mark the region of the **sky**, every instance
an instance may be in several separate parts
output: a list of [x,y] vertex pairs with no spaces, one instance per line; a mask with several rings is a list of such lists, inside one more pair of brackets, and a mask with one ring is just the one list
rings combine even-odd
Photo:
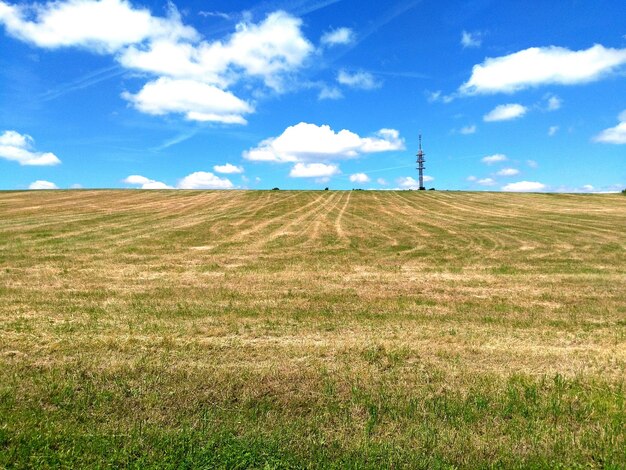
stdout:
[[402,0],[398,1],[348,0],[189,1],[61,0],[40,3],[0,0],[0,189],[132,188],[227,189],[415,189],[418,185],[415,158],[420,133],[426,157],[425,186],[443,190],[570,192],[610,192],[626,189],[626,7],[623,0],[498,1],[494,0]]

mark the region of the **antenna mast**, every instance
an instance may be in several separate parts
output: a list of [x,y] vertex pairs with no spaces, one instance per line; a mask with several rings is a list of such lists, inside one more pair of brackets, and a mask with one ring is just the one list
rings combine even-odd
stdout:
[[424,164],[425,160],[424,158],[425,154],[422,149],[422,137],[420,133],[419,138],[419,150],[417,154],[417,162],[418,166],[417,167],[419,174],[419,190],[425,190],[423,182],[423,170],[425,169]]

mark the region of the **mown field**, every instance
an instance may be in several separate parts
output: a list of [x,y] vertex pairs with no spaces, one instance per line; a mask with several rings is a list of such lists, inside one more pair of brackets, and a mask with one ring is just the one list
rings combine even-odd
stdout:
[[622,195],[579,195],[427,192],[155,191],[104,191],[0,192],[0,467],[134,468],[400,468],[555,468],[626,468],[626,198]]

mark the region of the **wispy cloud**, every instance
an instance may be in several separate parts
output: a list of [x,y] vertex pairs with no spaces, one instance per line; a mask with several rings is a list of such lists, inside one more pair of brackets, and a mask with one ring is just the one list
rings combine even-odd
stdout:
[[224,19],[229,20],[233,18],[232,14],[224,13],[226,12],[212,11],[199,11],[198,14],[206,18],[207,17],[215,17]]
[[479,32],[468,32],[464,30],[461,36],[461,45],[465,48],[479,48],[482,44],[482,34]]
[[171,138],[166,140],[161,144],[152,150],[160,151],[168,148],[188,140],[196,135],[199,130],[195,129],[193,130],[181,133]]
[[118,65],[108,67],[89,73],[69,82],[62,84],[39,95],[39,98],[43,101],[50,101],[77,90],[85,89],[116,77],[123,75],[126,71]]

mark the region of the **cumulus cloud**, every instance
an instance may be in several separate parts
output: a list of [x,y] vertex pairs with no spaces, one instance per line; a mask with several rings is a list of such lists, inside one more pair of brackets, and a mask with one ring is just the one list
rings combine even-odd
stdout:
[[140,175],[131,175],[123,180],[124,183],[134,185],[138,185],[142,189],[173,189],[172,187],[162,182],[150,179],[144,176]]
[[527,88],[550,84],[572,85],[599,80],[617,69],[626,62],[626,49],[618,49],[606,48],[601,45],[597,44],[587,50],[573,51],[566,48],[553,46],[529,48],[509,55],[493,58],[487,58],[483,63],[474,66],[469,80],[459,87],[459,93],[467,95],[497,93],[511,93]]
[[486,122],[492,122],[510,120],[522,117],[526,113],[528,109],[524,106],[519,104],[505,104],[497,106],[492,110],[488,113],[483,116],[483,120]]
[[[408,176],[409,177],[401,177],[396,180],[397,184],[403,189],[408,189],[419,190],[419,184],[417,180],[412,177]],[[434,179],[432,176],[424,175],[423,179],[424,183],[433,181]]]
[[370,181],[370,179],[368,175],[364,173],[357,173],[350,175],[349,180],[352,182],[362,183],[366,183]]
[[482,162],[488,165],[501,162],[508,160],[507,159],[506,155],[502,154],[493,154],[495,155],[486,156],[481,159]]
[[188,120],[243,124],[247,122],[243,115],[253,111],[253,107],[230,93],[215,86],[191,80],[162,77],[154,81],[148,82],[137,94],[123,93],[123,97],[132,103],[139,110],[147,114],[160,115],[171,113],[182,113]]
[[462,31],[461,41],[461,45],[465,48],[476,48],[481,46],[482,42],[482,38],[480,33],[473,33],[465,31]]
[[58,189],[58,187],[55,183],[43,180],[38,180],[33,182],[29,185],[29,189],[32,190],[49,190]]
[[265,139],[256,147],[244,152],[244,158],[255,161],[290,162],[304,162],[351,158],[355,158],[363,154],[399,150],[404,149],[404,141],[399,135],[399,131],[392,129],[382,129],[371,137],[362,137],[346,129],[336,132],[327,125],[318,125],[302,122],[293,126],[288,127],[280,136]]
[[188,175],[179,181],[177,187],[181,189],[232,189],[234,186],[230,180],[226,178],[221,178],[209,172],[198,171]]
[[[181,189],[230,189],[234,187],[231,181],[226,178],[221,178],[209,172],[198,171],[186,176],[179,181],[176,188]],[[151,179],[141,175],[130,175],[122,181],[128,184],[137,185],[142,189],[173,189],[173,187],[162,182]]]
[[524,192],[541,191],[547,188],[547,186],[539,182],[523,181],[519,181],[521,182],[510,183],[500,188],[504,191],[511,192]]
[[501,176],[514,176],[518,174],[519,174],[519,170],[514,168],[503,168],[496,173],[496,175]]
[[626,109],[618,117],[619,123],[614,127],[606,129],[602,131],[592,139],[596,142],[614,144],[626,144]]
[[325,32],[320,39],[320,43],[325,46],[345,45],[354,42],[354,33],[351,29],[346,27],[342,27],[331,31]]
[[381,86],[381,85],[374,77],[371,73],[362,71],[351,73],[345,70],[341,70],[338,75],[337,78],[338,83],[347,86],[367,90],[375,89]]
[[218,173],[227,174],[239,174],[244,172],[244,170],[242,166],[236,166],[229,163],[227,163],[223,165],[215,165],[213,168],[214,171]]
[[261,79],[265,85],[280,92],[283,87],[283,75],[291,73],[301,67],[315,48],[303,35],[301,29],[302,20],[281,11],[270,13],[262,22],[255,24],[244,20],[238,24],[234,33],[224,40],[204,41],[196,43],[166,40],[154,41],[148,47],[130,46],[120,57],[120,61],[125,67],[171,77],[192,79],[223,87],[231,84],[244,77],[255,77]]
[[129,2],[122,0],[72,0],[51,2],[44,4],[33,3],[18,5],[11,5],[0,1],[0,23],[4,24],[8,33],[14,37],[37,46],[47,48],[70,47],[81,47],[91,49],[100,53],[112,53],[128,45],[142,42],[149,39],[166,38],[171,40],[184,39],[194,40],[199,35],[193,28],[183,25],[179,14],[171,4],[168,18],[154,17],[148,10],[134,8]]
[[302,32],[302,20],[282,11],[273,12],[260,22],[254,23],[247,16],[237,25],[232,33],[219,39],[208,40],[192,27],[183,24],[181,16],[170,2],[167,17],[154,16],[148,9],[133,6],[126,0],[63,0],[39,4],[11,5],[0,0],[0,20],[9,34],[21,40],[43,48],[81,47],[96,53],[111,54],[126,69],[150,74],[149,81],[137,92],[127,91],[122,94],[140,112],[156,115],[179,113],[189,120],[218,122],[232,124],[246,124],[245,114],[254,112],[253,106],[230,91],[235,84],[244,81],[243,92],[255,93],[258,82],[277,92],[286,92],[288,82],[299,69],[305,65],[315,49]]
[[33,151],[34,140],[30,135],[22,134],[12,130],[6,130],[0,136],[0,158],[18,162],[20,165],[35,166],[43,166],[56,165],[62,163],[55,154],[48,152],[45,153]]
[[334,164],[312,163],[296,163],[292,168],[289,174],[290,177],[307,177],[326,178],[338,174],[340,171],[338,166]]

